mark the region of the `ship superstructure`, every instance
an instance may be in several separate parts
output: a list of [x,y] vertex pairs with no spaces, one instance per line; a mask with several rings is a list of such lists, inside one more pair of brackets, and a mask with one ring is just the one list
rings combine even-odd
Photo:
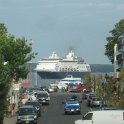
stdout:
[[51,55],[47,58],[45,58],[38,62],[38,63],[35,70],[38,71],[56,71],[57,70],[56,67],[57,63],[61,60],[63,59],[59,58],[59,56],[55,53],[57,52],[53,52],[52,55]]
[[45,58],[38,62],[38,63],[35,70],[36,70],[40,77],[44,79],[44,78],[49,79],[61,79],[67,76],[68,75],[73,75],[75,77],[79,77],[83,76],[83,73],[86,72],[91,72],[90,65],[86,63],[85,62],[81,57],[77,57],[74,52],[75,51],[69,51],[69,53],[64,57],[66,58],[62,58],[58,57],[58,55],[54,52],[47,58]]

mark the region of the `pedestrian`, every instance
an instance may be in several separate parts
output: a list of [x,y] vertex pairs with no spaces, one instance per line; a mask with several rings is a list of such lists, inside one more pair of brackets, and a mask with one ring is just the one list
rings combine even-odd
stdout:
[[23,105],[28,101],[28,97],[26,96],[23,97],[21,103],[22,101],[22,105]]
[[18,108],[22,106],[22,102],[21,99],[19,99],[18,104]]
[[12,116],[16,115],[15,114],[15,103],[12,103]]
[[12,104],[9,104],[8,106],[7,113],[7,117],[12,117]]

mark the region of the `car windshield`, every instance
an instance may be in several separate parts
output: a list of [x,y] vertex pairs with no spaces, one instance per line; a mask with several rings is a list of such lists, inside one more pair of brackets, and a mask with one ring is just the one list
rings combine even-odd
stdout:
[[26,105],[31,105],[36,106],[40,106],[40,103],[38,102],[27,102]]
[[43,93],[41,94],[37,94],[37,97],[48,97],[48,94]]
[[19,115],[21,115],[34,114],[35,112],[36,111],[32,108],[20,108],[19,111]]
[[100,101],[100,98],[93,98],[93,101]]

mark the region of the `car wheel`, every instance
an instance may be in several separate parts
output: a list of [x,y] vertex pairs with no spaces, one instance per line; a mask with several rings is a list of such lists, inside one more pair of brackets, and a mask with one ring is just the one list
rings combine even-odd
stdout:
[[65,115],[67,115],[67,112],[65,112]]
[[41,113],[40,112],[38,116],[41,117]]
[[79,111],[79,114],[81,114],[81,111]]

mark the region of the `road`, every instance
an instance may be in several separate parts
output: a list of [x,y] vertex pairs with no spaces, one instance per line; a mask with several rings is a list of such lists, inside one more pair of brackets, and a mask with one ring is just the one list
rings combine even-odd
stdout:
[[[49,105],[43,105],[42,108],[42,112],[41,112],[42,114],[40,118],[38,120],[38,124],[73,124],[75,120],[80,119],[81,119],[84,114],[88,111],[90,111],[87,109],[89,109],[86,105],[85,101],[82,102],[81,107],[82,108],[80,116],[79,114],[74,114],[64,115],[64,105],[62,103],[68,94],[69,93],[52,93],[50,94],[51,100]],[[81,96],[81,94],[79,93],[77,94]]]

